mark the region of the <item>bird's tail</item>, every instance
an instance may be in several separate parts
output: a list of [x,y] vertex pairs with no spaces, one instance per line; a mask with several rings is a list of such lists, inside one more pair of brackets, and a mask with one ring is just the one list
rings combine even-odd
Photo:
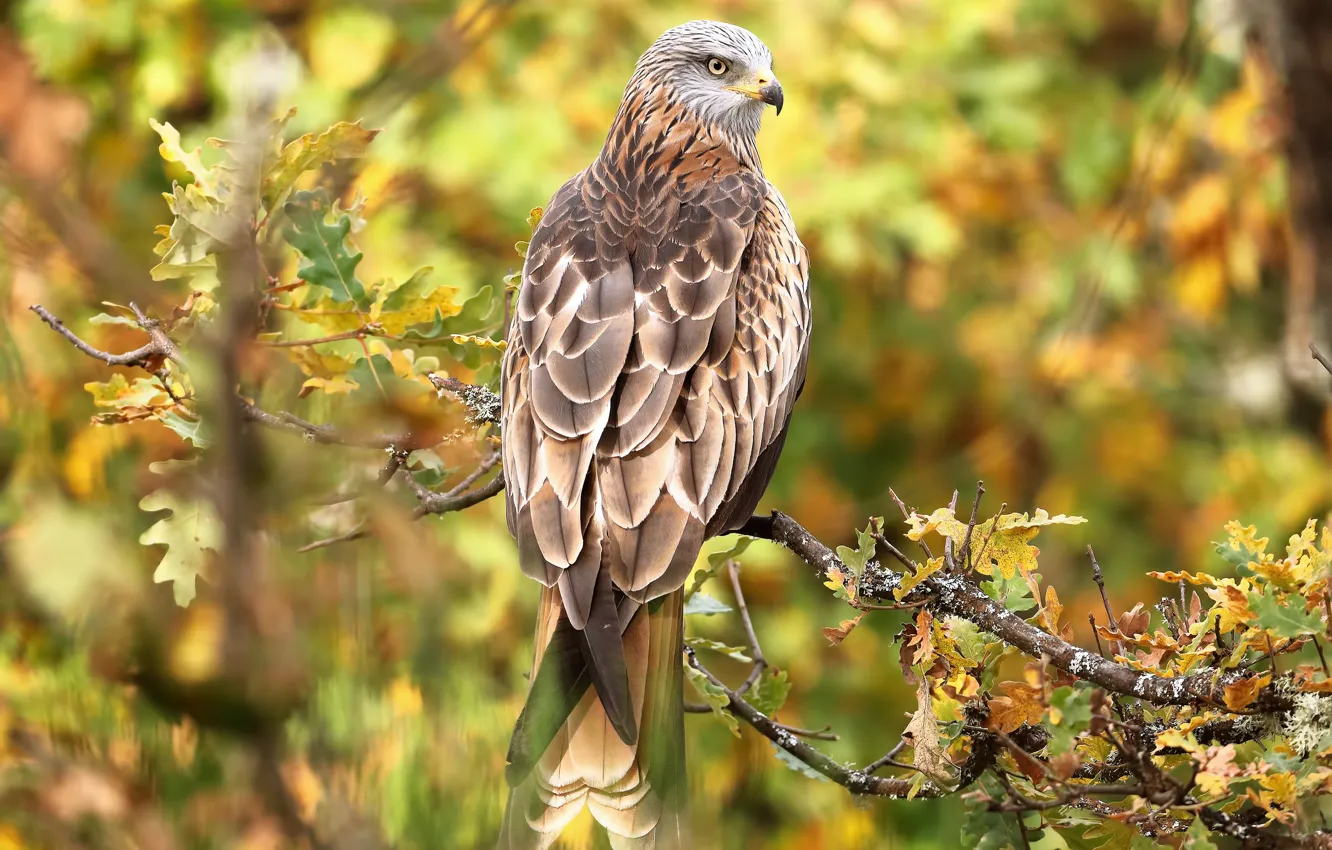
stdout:
[[623,596],[616,601],[634,722],[627,743],[623,721],[617,731],[599,697],[589,667],[584,632],[574,628],[565,613],[557,586],[542,590],[531,691],[517,724],[509,751],[506,777],[511,787],[499,844],[500,850],[546,850],[585,806],[608,831],[612,847],[621,850],[682,850],[689,845],[684,834],[684,810],[687,793],[684,759],[682,676],[683,589],[642,605]]

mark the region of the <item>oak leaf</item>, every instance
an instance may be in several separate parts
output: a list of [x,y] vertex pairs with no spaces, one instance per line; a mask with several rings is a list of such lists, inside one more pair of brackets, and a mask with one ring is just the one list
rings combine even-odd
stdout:
[[826,627],[822,629],[823,635],[829,640],[831,645],[838,645],[845,640],[848,635],[858,624],[865,614],[862,613],[851,619],[844,619],[835,627]]
[[1249,677],[1224,685],[1224,700],[1227,707],[1234,711],[1241,711],[1252,704],[1264,687],[1271,682],[1271,675],[1266,673],[1261,675]]

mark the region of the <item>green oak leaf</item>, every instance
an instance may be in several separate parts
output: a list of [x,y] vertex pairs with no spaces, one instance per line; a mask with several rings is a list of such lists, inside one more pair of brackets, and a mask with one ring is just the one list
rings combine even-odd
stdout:
[[706,593],[696,592],[688,597],[685,603],[684,610],[684,615],[692,615],[696,614],[709,615],[728,613],[734,609]]
[[725,690],[711,682],[702,672],[686,662],[684,669],[687,679],[702,696],[715,715],[719,717],[736,738],[740,736],[738,721],[732,713],[728,710],[729,700]]
[[212,444],[212,437],[203,419],[197,417],[181,415],[178,408],[164,412],[159,411],[156,416],[163,424],[182,438],[190,442],[197,447],[206,448]]
[[1275,593],[1260,594],[1252,591],[1248,595],[1248,605],[1257,617],[1257,625],[1278,637],[1295,638],[1310,634],[1318,634],[1324,630],[1324,624],[1319,611],[1306,612],[1304,598],[1294,594],[1287,596],[1285,605],[1278,601]]
[[312,191],[297,191],[284,207],[289,224],[285,231],[286,240],[303,256],[297,273],[304,281],[327,290],[330,299],[338,303],[350,303],[362,308],[368,307],[364,285],[356,276],[356,269],[362,258],[362,252],[350,250],[347,241],[352,225],[351,217],[344,212],[335,216],[331,224],[326,221],[330,206],[326,191],[320,189]]
[[749,546],[754,539],[746,536],[738,536],[736,542],[731,548],[708,555],[708,566],[697,569],[693,574],[693,579],[686,591],[686,613],[723,613],[732,609],[713,599],[717,606],[724,606],[726,610],[690,611],[688,603],[707,581],[716,576],[727,561],[739,557]]
[[790,769],[808,778],[823,781],[829,781],[827,777],[779,746],[773,742],[773,748],[778,761]]
[[196,289],[211,289],[216,287],[216,254],[230,242],[236,227],[236,220],[215,200],[207,196],[193,184],[185,187],[173,183],[172,192],[164,196],[174,217],[172,225],[159,227],[157,231],[163,238],[153,249],[161,261],[149,271],[153,280],[196,278],[192,284]]
[[994,600],[1002,602],[1009,612],[1021,613],[1036,607],[1036,603],[1032,598],[1030,589],[1025,579],[1021,575],[1015,574],[1007,577],[999,572],[992,580],[980,583],[981,590]]
[[1051,733],[1050,752],[1054,755],[1070,752],[1076,744],[1078,736],[1088,728],[1091,718],[1091,693],[1089,689],[1064,686],[1055,689],[1052,693],[1048,713],[1050,721],[1049,729]]
[[710,639],[695,637],[686,638],[686,644],[695,649],[704,649],[719,653],[740,662],[752,663],[752,659],[744,648],[735,647]]
[[771,716],[781,709],[789,694],[791,687],[786,671],[769,668],[745,695],[748,702],[756,709],[766,715]]

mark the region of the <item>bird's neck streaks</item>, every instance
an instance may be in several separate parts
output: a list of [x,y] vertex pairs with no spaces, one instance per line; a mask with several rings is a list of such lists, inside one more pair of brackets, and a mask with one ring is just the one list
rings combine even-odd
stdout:
[[763,170],[753,132],[707,120],[688,104],[679,101],[668,85],[653,85],[648,77],[640,82],[637,76],[626,91],[599,158],[600,164],[631,180],[654,183],[668,174],[674,178],[721,176],[745,169],[761,174]]

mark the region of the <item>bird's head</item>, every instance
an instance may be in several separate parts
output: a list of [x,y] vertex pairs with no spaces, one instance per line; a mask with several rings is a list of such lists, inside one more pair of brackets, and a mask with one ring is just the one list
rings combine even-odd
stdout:
[[631,86],[666,88],[670,97],[707,123],[738,132],[757,133],[764,106],[773,105],[779,115],[784,102],[783,89],[773,73],[771,52],[756,35],[740,27],[720,22],[699,20],[676,26],[662,34],[639,60]]

